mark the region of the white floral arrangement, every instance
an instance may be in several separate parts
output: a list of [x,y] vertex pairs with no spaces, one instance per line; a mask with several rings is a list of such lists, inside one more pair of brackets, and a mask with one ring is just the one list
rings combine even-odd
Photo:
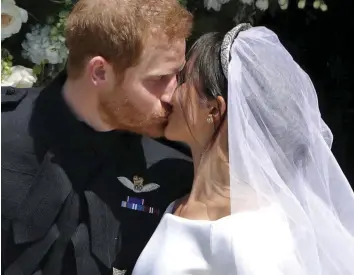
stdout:
[[1,86],[9,86],[21,88],[28,88],[32,87],[37,80],[37,78],[32,69],[19,65],[13,66],[12,61],[13,57],[6,49],[2,49],[1,72]]
[[65,62],[68,52],[68,51],[65,45],[65,39],[62,35],[56,34],[56,36],[52,35],[55,28],[49,25],[42,26],[38,25],[33,26],[31,32],[26,34],[26,40],[22,44],[23,50],[22,55],[29,60],[35,64],[39,65],[43,63],[55,64],[59,64]]
[[[273,1],[278,3],[279,7],[281,10],[285,10],[288,8],[289,4],[289,0],[238,0],[236,1],[241,1],[243,4],[248,5],[254,5],[255,8],[261,11],[265,11],[267,10],[269,6],[269,2]],[[212,9],[216,11],[220,11],[222,6],[223,5],[231,1],[229,0],[204,0],[204,4],[205,8],[209,10]],[[324,12],[328,10],[328,7],[324,0],[314,0],[312,5],[314,9],[319,9]],[[304,9],[307,5],[308,1],[304,0],[295,0],[293,1],[297,1],[297,5],[299,9]]]
[[14,34],[18,33],[20,31],[22,24],[27,22],[28,18],[28,14],[27,11],[17,6],[14,0],[2,0],[1,3],[1,40],[3,40],[10,37]]
[[2,86],[9,86],[21,88],[29,88],[33,86],[33,85],[37,80],[37,78],[32,69],[19,65],[11,66],[9,75],[2,80]]
[[[20,58],[14,54],[15,58],[11,54],[12,48],[5,49],[2,44],[1,69],[1,86],[29,87],[36,85],[42,85],[53,77],[57,73],[64,68],[68,53],[68,50],[65,44],[64,31],[65,21],[73,5],[71,0],[47,0],[58,6],[59,11],[54,15],[48,17],[46,23],[38,22],[37,18],[21,7],[16,2],[21,0],[1,0],[1,41],[5,43],[14,35],[19,33],[24,24],[28,24],[30,15],[31,22],[36,21],[30,26],[30,30],[20,42],[22,47]],[[284,10],[288,9],[289,1],[296,1],[298,9],[302,9],[310,7],[325,12],[328,8],[324,0],[204,0],[204,8],[209,10],[220,11],[223,6],[231,1],[238,2],[264,13],[271,6],[278,5],[280,10]],[[179,0],[182,5],[187,6],[195,0]],[[27,67],[16,63],[22,63],[18,61],[23,58],[28,60]]]
[[[72,6],[71,0],[66,0],[63,2],[57,2],[53,0],[53,2],[63,5],[63,9],[57,16],[48,16],[47,24],[43,25],[39,24],[32,25],[30,32],[26,33],[25,38],[21,44],[22,48],[22,57],[34,63],[32,68],[28,68],[21,65],[17,65],[13,66],[13,56],[10,54],[11,50],[2,47],[1,66],[1,85],[26,88],[32,87],[42,77],[46,66],[50,65],[50,70],[61,70],[66,61],[69,49],[65,46],[64,29],[65,21]],[[2,22],[1,33],[1,37],[2,41],[9,38],[20,31],[22,24],[27,23],[28,19],[28,12],[24,9],[16,5],[15,0],[1,0],[1,7]]]

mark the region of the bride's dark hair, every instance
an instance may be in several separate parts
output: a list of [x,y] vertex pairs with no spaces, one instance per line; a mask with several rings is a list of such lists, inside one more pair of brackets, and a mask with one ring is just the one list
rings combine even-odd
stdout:
[[[186,70],[183,74],[186,79],[180,79],[188,85],[194,87],[200,100],[201,104],[206,104],[211,100],[216,100],[220,95],[227,104],[228,83],[221,66],[220,56],[221,46],[224,36],[222,33],[212,32],[214,33],[208,33],[200,37],[192,46],[187,55],[187,63]],[[214,132],[203,154],[198,168],[198,172],[195,176],[195,181],[207,181],[210,188],[222,196],[229,197],[229,163],[228,142],[227,119],[227,109],[222,115],[221,110],[221,106],[218,108],[220,119],[214,122]],[[190,92],[186,96],[190,96],[191,89],[186,89]],[[192,108],[198,108],[198,106],[192,106]]]
[[[202,35],[195,43],[194,43],[188,52],[186,57],[188,62],[185,70],[181,72],[178,78],[180,83],[186,82],[185,83],[196,88],[199,97],[202,103],[208,100],[216,99],[219,95],[224,98],[225,102],[227,102],[227,80],[224,75],[222,70],[220,58],[221,45],[224,37],[223,33],[213,32]],[[213,144],[225,119],[227,111],[221,117],[220,122],[215,127],[215,131],[212,139],[210,143],[210,147]]]
[[[179,80],[195,88],[201,104],[207,103],[210,100],[216,100],[218,96],[222,97],[227,104],[228,83],[221,66],[220,56],[221,46],[224,36],[222,33],[212,32],[214,33],[208,33],[200,37],[192,46],[187,55],[187,65],[184,72],[180,73],[185,77]],[[222,195],[229,194],[228,190],[226,193],[221,189],[229,188],[229,165],[228,146],[227,109],[222,115],[220,105],[219,108],[220,120],[214,124],[215,130],[211,139],[205,150],[198,168],[198,172],[195,176],[195,180],[208,180],[208,184],[215,191]],[[198,108],[198,106],[190,106],[193,108]],[[187,112],[188,106],[184,106]],[[188,124],[188,119],[185,120]],[[187,95],[190,96],[189,91]],[[187,89],[190,91],[193,89]]]

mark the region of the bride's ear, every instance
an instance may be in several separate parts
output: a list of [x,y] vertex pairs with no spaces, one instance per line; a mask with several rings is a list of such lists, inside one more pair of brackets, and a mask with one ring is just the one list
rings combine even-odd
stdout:
[[214,122],[220,122],[221,118],[224,117],[226,110],[226,103],[223,97],[221,96],[217,96],[217,98],[211,103],[210,104],[210,115],[212,115]]

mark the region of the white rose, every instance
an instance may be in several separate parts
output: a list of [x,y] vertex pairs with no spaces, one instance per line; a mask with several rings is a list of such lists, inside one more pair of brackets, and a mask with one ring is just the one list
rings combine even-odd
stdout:
[[321,2],[318,0],[317,0],[313,2],[313,7],[316,9],[320,8]]
[[3,79],[2,78],[1,85],[2,86],[10,86],[20,88],[29,88],[33,86],[33,85],[37,80],[36,76],[34,74],[32,69],[18,65],[16,66],[11,67],[11,74]]
[[257,0],[255,4],[258,9],[263,11],[267,10],[269,5],[268,0]]
[[217,0],[204,0],[204,4],[205,8],[209,9],[207,10],[214,9],[216,11],[220,11],[221,7],[221,3]]
[[320,9],[324,12],[328,10],[328,6],[323,2],[322,4],[321,2]]
[[220,11],[221,5],[218,0],[204,0],[204,7],[208,9],[208,10],[212,9],[216,11]]
[[252,0],[241,0],[241,1],[243,4],[252,5],[254,1]]
[[229,0],[218,0],[221,5],[223,5],[231,1]]
[[298,4],[298,8],[300,9],[304,9],[306,5],[306,0],[299,0]]
[[3,0],[1,3],[1,40],[3,40],[7,38],[20,31],[22,24],[22,23],[26,23],[28,19],[28,15],[27,11],[21,8],[16,5],[14,0]]
[[289,4],[288,0],[278,0],[279,5],[282,10],[286,10],[288,8],[288,4]]

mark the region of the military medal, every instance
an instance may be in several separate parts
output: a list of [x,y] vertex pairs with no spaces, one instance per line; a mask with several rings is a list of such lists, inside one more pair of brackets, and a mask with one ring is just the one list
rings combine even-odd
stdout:
[[155,207],[151,207],[146,205],[144,205],[145,200],[144,199],[128,196],[127,197],[126,201],[122,201],[121,203],[121,207],[130,209],[132,210],[144,212],[156,215],[159,215],[159,209]]

